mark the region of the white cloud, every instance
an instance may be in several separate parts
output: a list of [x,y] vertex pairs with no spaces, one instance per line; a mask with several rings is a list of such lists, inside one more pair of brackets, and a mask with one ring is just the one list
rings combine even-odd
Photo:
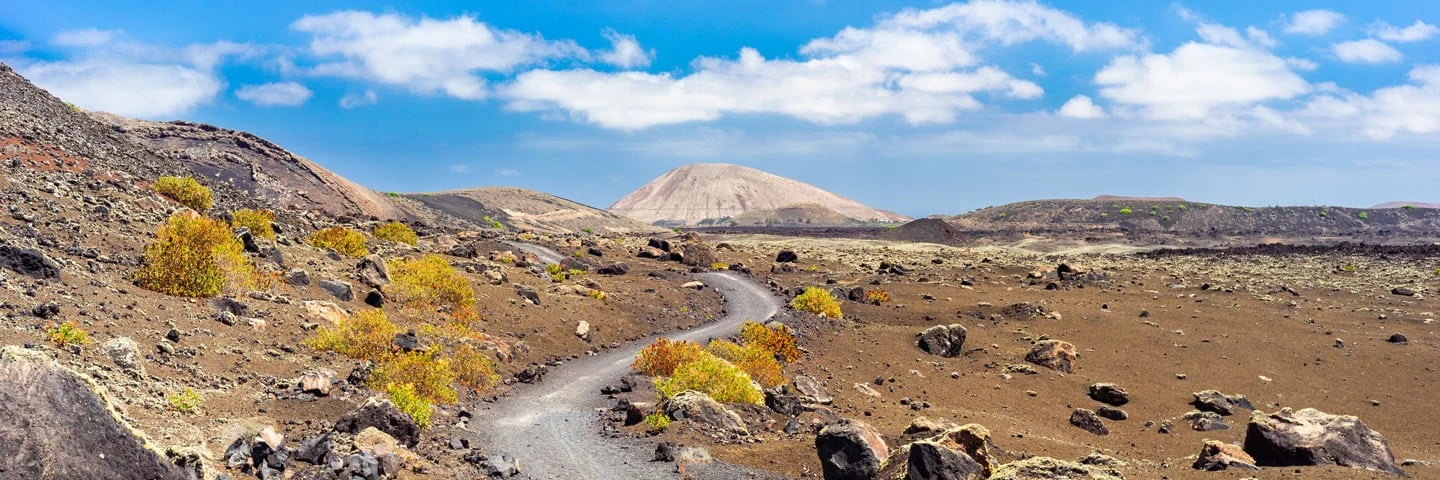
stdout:
[[222,82],[210,73],[180,65],[129,63],[93,58],[75,61],[27,62],[15,65],[17,71],[35,83],[63,100],[74,103],[85,109],[109,112],[125,116],[145,118],[162,118],[180,115],[212,100],[223,88]]
[[1440,33],[1440,27],[1417,20],[1413,24],[1407,27],[1396,27],[1382,21],[1378,21],[1370,27],[1370,33],[1377,38],[1388,41],[1405,43],[1425,40]]
[[1313,71],[1319,68],[1319,64],[1313,60],[1297,57],[1286,57],[1285,60],[1286,64],[1297,70],[1304,71]]
[[236,93],[236,97],[259,106],[298,106],[303,104],[312,96],[312,92],[305,86],[295,82],[281,82],[256,85],[247,85],[241,88]]
[[90,28],[80,30],[68,31],[57,34],[51,41],[54,45],[68,47],[92,47],[104,45],[110,43],[123,33],[117,30],[101,30]]
[[1032,62],[1031,65],[1031,69],[1032,75],[1039,77],[1047,76],[1046,70],[1040,64]]
[[1044,41],[1069,47],[1073,51],[1140,48],[1146,44],[1138,32],[1107,23],[1087,23],[1068,13],[1031,2],[979,1],[925,10],[906,10],[880,18],[869,28],[848,27],[832,36],[813,39],[800,48],[801,59],[768,58],[753,48],[742,48],[736,58],[701,57],[692,62],[692,73],[601,72],[589,69],[527,71],[497,89],[512,111],[565,112],[575,119],[614,129],[637,130],[660,125],[713,120],[736,114],[778,114],[826,125],[853,123],[880,116],[897,115],[912,124],[952,123],[961,112],[980,108],[979,94],[1018,99],[1034,99],[1044,94],[1040,85],[1013,76],[994,66],[980,64],[978,51],[988,46]]
[[1283,28],[1284,33],[1311,35],[1321,35],[1327,33],[1345,20],[1345,15],[1332,11],[1317,9],[1298,12],[1292,15],[1289,21]]
[[505,168],[503,169],[496,170],[496,175],[504,177],[516,177],[521,175],[521,172],[515,169],[511,168]]
[[1095,104],[1090,97],[1083,95],[1077,95],[1066,102],[1057,112],[1060,116],[1083,119],[1094,119],[1105,118],[1107,115],[1103,108]]
[[598,57],[600,61],[625,69],[643,68],[649,66],[654,56],[654,50],[645,50],[639,43],[633,35],[621,34],[612,30],[606,30],[603,35],[611,42],[612,46],[610,50],[599,53]]
[[244,59],[253,58],[263,53],[265,49],[246,43],[238,43],[226,41],[219,41],[214,43],[202,44],[193,44],[186,47],[181,52],[184,60],[200,69],[208,70],[221,63],[229,57],[234,57]]
[[351,109],[362,106],[372,105],[378,103],[378,94],[372,90],[367,90],[362,93],[350,93],[343,96],[339,102],[340,106],[345,109]]
[[449,170],[454,173],[470,173],[471,169],[470,165],[466,164],[453,164],[449,166]]
[[1440,65],[1419,65],[1408,73],[1409,83],[1381,88],[1368,95],[1359,94],[1339,89],[1311,98],[1299,113],[1309,117],[1337,121],[1346,121],[1352,123],[1340,123],[1346,131],[1359,130],[1362,136],[1374,140],[1388,140],[1401,133],[1420,134],[1431,134],[1440,133]]
[[22,40],[0,40],[0,55],[18,54],[22,53],[30,49],[30,42]]
[[311,54],[326,60],[313,68],[314,73],[358,78],[385,84],[402,86],[419,93],[441,93],[457,98],[471,100],[484,99],[489,93],[484,73],[509,73],[518,67],[536,64],[550,59],[588,56],[587,52],[570,41],[550,42],[538,35],[494,28],[469,15],[443,20],[424,17],[417,19],[397,14],[379,14],[357,11],[343,11],[320,15],[306,15],[292,24],[292,29],[313,35],[308,48]]
[[1402,57],[1402,53],[1387,44],[1374,39],[1367,38],[1359,40],[1334,43],[1332,49],[1336,56],[1343,61],[1353,63],[1381,63],[1398,62]]
[[1242,107],[1268,100],[1290,99],[1308,92],[1311,88],[1306,81],[1290,71],[1285,60],[1267,52],[1246,48],[1193,42],[1182,45],[1170,54],[1129,55],[1117,57],[1095,75],[1095,82],[1101,86],[1101,96],[1116,102],[1141,108],[1144,116],[1167,119],[1205,119],[1217,107]]

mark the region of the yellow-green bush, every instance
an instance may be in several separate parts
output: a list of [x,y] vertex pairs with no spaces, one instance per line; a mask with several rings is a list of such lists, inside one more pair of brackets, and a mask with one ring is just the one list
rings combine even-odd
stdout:
[[213,205],[213,199],[211,190],[201,184],[195,179],[191,177],[162,176],[152,186],[154,191],[174,201],[200,212],[210,209]]
[[687,390],[695,390],[706,394],[716,401],[723,403],[742,403],[763,404],[763,393],[760,389],[743,370],[722,359],[707,353],[698,359],[679,366],[670,377],[655,379],[655,387],[662,395],[668,398]]
[[273,226],[273,222],[277,216],[269,210],[239,209],[233,213],[232,227],[245,227],[255,236],[272,240],[276,240],[276,236]]
[[439,348],[433,348],[427,351],[414,351],[394,356],[389,361],[379,364],[371,373],[370,384],[375,388],[383,388],[387,385],[405,383],[411,384],[418,396],[432,403],[452,404],[458,400],[458,394],[452,385],[457,381],[457,375],[451,367],[451,360],[440,355]]
[[335,226],[317,231],[308,238],[311,245],[318,248],[333,250],[340,254],[352,257],[361,257],[369,254],[364,233],[343,227]]
[[790,363],[797,361],[801,356],[797,339],[787,326],[778,324],[771,328],[753,321],[745,321],[740,328],[742,345],[764,349],[783,362]]
[[322,326],[310,337],[304,341],[305,345],[316,350],[328,350],[351,358],[381,362],[389,357],[393,348],[393,337],[402,332],[402,328],[390,322],[384,310],[362,310],[354,316],[341,319],[333,326]]
[[390,401],[402,412],[408,415],[421,427],[428,427],[430,423],[430,418],[432,411],[432,403],[424,399],[417,393],[414,384],[402,382],[383,385],[380,390],[386,393]]
[[187,387],[181,391],[169,394],[166,397],[167,403],[175,410],[185,413],[192,413],[197,411],[203,400],[200,394],[191,388]]
[[557,283],[562,282],[567,279],[567,274],[565,270],[560,264],[546,264],[545,270],[553,282]]
[[745,372],[754,380],[767,388],[775,387],[785,383],[783,371],[774,354],[761,348],[747,345],[743,346],[724,340],[712,340],[705,350],[707,352],[731,363]]
[[644,417],[644,423],[648,426],[650,430],[659,432],[665,430],[670,426],[671,420],[669,416],[662,412],[654,412]]
[[55,324],[46,329],[46,337],[53,343],[60,347],[83,346],[90,344],[92,341],[87,331],[78,326],[74,320],[63,323]]
[[496,364],[482,352],[467,344],[462,344],[455,351],[451,357],[452,368],[459,383],[479,393],[487,392],[495,387],[500,382],[500,377],[496,370]]
[[414,259],[403,259],[391,262],[389,269],[392,280],[391,290],[397,301],[403,304],[422,308],[447,309],[454,318],[462,320],[471,320],[479,318],[474,290],[468,279],[458,273],[441,254],[428,254]]
[[399,222],[393,221],[381,225],[372,230],[372,235],[377,239],[397,243],[401,243],[413,246],[418,243],[418,235],[408,226]]
[[650,376],[669,376],[680,366],[698,359],[705,355],[703,349],[695,342],[660,338],[640,351],[631,366],[632,369]]
[[137,286],[169,295],[191,297],[206,297],[220,294],[227,285],[242,287],[256,287],[261,280],[255,274],[254,267],[244,255],[243,246],[225,223],[186,211],[177,213],[158,229],[155,242],[145,248],[144,265],[134,276]]
[[842,318],[840,303],[828,292],[823,289],[814,287],[809,287],[791,302],[790,306],[795,309],[830,318]]
[[720,262],[715,262],[710,265],[711,270],[720,271],[728,270],[730,266],[728,263]]

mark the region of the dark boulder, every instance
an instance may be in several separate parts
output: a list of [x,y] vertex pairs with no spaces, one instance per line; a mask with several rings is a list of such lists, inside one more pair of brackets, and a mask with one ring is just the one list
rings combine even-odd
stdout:
[[1109,429],[1095,412],[1087,409],[1080,408],[1074,410],[1070,418],[1070,423],[1074,426],[1096,435],[1109,435]]
[[1215,389],[1193,393],[1194,399],[1192,403],[1199,411],[1212,412],[1226,416],[1233,415],[1242,409],[1247,410],[1254,410],[1255,408],[1245,395],[1226,395]]
[[377,398],[370,398],[361,406],[354,411],[343,416],[335,423],[334,431],[355,434],[369,427],[373,427],[389,435],[403,445],[413,447],[419,442],[420,432],[420,427],[411,417],[400,411],[389,400]]
[[1394,457],[1384,437],[1370,429],[1356,417],[1327,414],[1310,408],[1294,411],[1287,408],[1272,414],[1253,412],[1245,436],[1244,451],[1252,456],[1258,466],[1315,466],[1336,465],[1401,475],[1405,474],[1396,466]]
[[1056,340],[1042,340],[1034,345],[1025,358],[1027,362],[1046,367],[1062,373],[1073,373],[1073,365],[1078,356],[1076,349],[1073,345],[1067,342]]
[[982,480],[987,478],[984,467],[968,455],[932,441],[922,440],[910,444],[907,467],[908,475],[906,480]]
[[683,255],[680,261],[684,265],[708,268],[713,264],[717,263],[719,259],[713,247],[705,243],[699,242],[684,245]]
[[823,479],[828,480],[871,480],[878,474],[885,460],[889,455],[889,449],[879,432],[869,425],[858,420],[844,419],[824,427],[815,439],[815,446],[822,465]]
[[955,357],[963,354],[963,348],[967,335],[967,329],[958,323],[949,325],[937,325],[920,332],[918,336],[917,345],[921,350],[933,355],[944,357]]
[[596,270],[597,273],[605,275],[624,275],[628,273],[630,269],[629,265],[623,262],[619,262],[601,267]]
[[1255,464],[1255,460],[1239,446],[1214,440],[1206,440],[1197,459],[1192,465],[1192,469],[1208,471],[1219,471],[1233,468],[1243,470],[1260,470]]
[[790,250],[781,250],[777,255],[775,259],[776,263],[792,263],[798,261],[798,255],[794,251]]
[[361,283],[373,288],[380,289],[389,285],[391,281],[386,263],[379,255],[372,254],[363,258],[356,266],[356,270]]
[[0,266],[20,274],[35,278],[55,280],[60,278],[60,265],[38,250],[20,248],[0,243]]
[[1097,383],[1091,385],[1088,392],[1089,396],[1096,401],[1113,406],[1122,406],[1130,402],[1130,397],[1129,393],[1118,385],[1110,383]]

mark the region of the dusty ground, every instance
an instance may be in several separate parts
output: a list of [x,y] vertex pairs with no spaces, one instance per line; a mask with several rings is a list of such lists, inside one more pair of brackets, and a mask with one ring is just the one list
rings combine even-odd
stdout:
[[[803,323],[801,345],[810,353],[786,374],[807,374],[824,381],[835,398],[834,413],[871,422],[893,442],[917,415],[987,426],[998,446],[1013,456],[1040,455],[1072,460],[1096,449],[1125,461],[1128,478],[1377,478],[1381,474],[1341,468],[1268,469],[1262,472],[1202,473],[1189,468],[1205,438],[1239,443],[1244,437],[1246,415],[1227,417],[1230,430],[1195,432],[1178,418],[1191,409],[1192,393],[1209,389],[1248,396],[1261,411],[1311,407],[1330,413],[1355,415],[1386,437],[1397,458],[1440,462],[1440,418],[1430,414],[1440,403],[1432,395],[1439,380],[1434,291],[1440,288],[1440,257],[1389,258],[1339,255],[1180,257],[1157,259],[1090,253],[1044,256],[1003,248],[967,250],[934,245],[845,240],[723,236],[708,239],[736,246],[721,258],[765,270],[781,247],[799,251],[799,272],[761,275],[784,287],[807,286],[884,288],[895,300],[882,306],[845,302],[845,320]],[[818,476],[812,435],[765,434],[762,442],[711,447],[718,459],[799,476]],[[1106,421],[1113,433],[1099,437],[1069,425],[1072,409],[1098,407],[1085,392],[1095,382],[1116,382],[1132,393],[1128,421]],[[1064,375],[1036,366],[1037,374],[1006,373],[1007,365],[1021,365],[1032,342],[1041,337],[1070,341],[1082,352],[1074,374]],[[959,323],[970,329],[963,356],[951,359],[928,355],[915,346],[915,334],[931,325]],[[1111,281],[1048,291],[1045,282],[1025,279],[1037,267],[1053,268],[1064,260],[1108,272]],[[1060,319],[997,317],[1005,306],[1025,301],[1060,314]],[[906,276],[873,274],[882,259],[901,264],[912,271]],[[1413,478],[1440,478],[1435,466],[1405,467]],[[1175,421],[1175,432],[1161,435],[1146,422]],[[865,382],[881,392],[880,398],[865,397],[852,386]],[[1422,293],[1414,298],[1390,294],[1394,286],[1408,286]],[[1385,339],[1397,331],[1409,336],[1409,345],[1388,344]],[[917,411],[900,404],[902,396],[931,405]],[[682,433],[666,434],[683,440],[702,441]],[[961,279],[973,279],[973,288],[961,287]]]

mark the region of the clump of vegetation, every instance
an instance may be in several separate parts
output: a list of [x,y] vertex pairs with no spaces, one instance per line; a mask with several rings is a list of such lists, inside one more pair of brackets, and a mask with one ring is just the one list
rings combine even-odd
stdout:
[[559,283],[564,281],[568,278],[565,270],[560,264],[547,264],[545,268],[546,272],[554,283]]
[[418,242],[418,236],[410,227],[403,223],[394,221],[378,226],[372,230],[372,234],[376,239],[415,246]]
[[81,113],[82,109],[75,104],[70,102],[66,102],[65,104],[67,108],[69,108],[72,112]]
[[673,233],[679,234],[682,233],[682,229],[678,227],[673,227],[672,229]]
[[1133,211],[1129,208],[1123,208],[1118,212],[1122,215],[1129,215],[1133,213]]
[[392,262],[389,267],[392,280],[391,288],[396,298],[400,303],[419,307],[424,307],[448,311],[454,319],[469,320],[478,319],[479,315],[476,306],[475,292],[469,281],[457,272],[443,256],[438,254],[428,254],[415,259],[403,259]]
[[651,431],[661,432],[667,429],[672,421],[669,416],[662,412],[654,412],[644,417],[644,422]]
[[232,227],[242,227],[246,228],[255,236],[272,240],[276,240],[276,234],[273,225],[276,215],[272,212],[267,210],[241,209],[234,212],[232,216]]
[[878,305],[892,301],[891,295],[886,291],[882,289],[874,289],[866,291],[866,298],[868,302],[873,304]]
[[51,325],[46,331],[46,337],[53,343],[62,348],[86,346],[92,342],[91,336],[73,320],[67,322]]
[[1171,217],[1167,215],[1166,215],[1162,217],[1162,221],[1166,221],[1167,222],[1171,220]]
[[395,192],[387,192],[384,194],[386,197],[395,198],[399,198],[402,196],[401,195]]
[[745,321],[740,328],[743,345],[764,349],[782,362],[791,363],[799,360],[801,354],[796,337],[788,327],[782,324],[775,324],[772,328],[753,321]]
[[1362,220],[1367,220],[1368,218],[1368,213],[1363,211],[1358,214],[1358,218]]
[[203,212],[213,207],[213,198],[211,190],[201,184],[195,179],[191,177],[162,176],[152,186],[153,190],[161,195],[197,211]]
[[763,404],[763,393],[746,372],[729,362],[708,353],[702,353],[700,358],[677,367],[669,377],[655,379],[655,387],[664,397],[668,398],[687,390],[695,390],[706,394],[719,403],[742,403]]
[[166,396],[166,400],[170,407],[178,411],[185,413],[192,413],[198,410],[203,401],[201,395],[193,389],[187,387],[181,391],[172,393]]
[[1181,204],[1176,206],[1176,210],[1177,209],[1183,212],[1187,210],[1188,209],[1187,205],[1183,204]]
[[728,270],[730,266],[728,263],[722,262],[715,262],[710,265],[711,270],[720,271]]
[[323,326],[318,328],[315,334],[304,341],[305,345],[313,349],[331,351],[350,358],[380,362],[388,359],[393,349],[393,337],[402,332],[402,328],[392,323],[383,310],[362,310],[354,316],[337,320],[335,326]]
[[714,340],[706,347],[706,352],[729,362],[743,371],[751,378],[766,388],[773,388],[785,383],[783,371],[774,354],[762,348],[747,345],[743,346],[724,340]]
[[500,378],[495,363],[482,352],[467,344],[462,344],[453,353],[450,360],[451,366],[459,383],[477,392],[486,392],[499,384]]
[[696,360],[705,354],[703,350],[696,342],[680,340],[671,340],[664,338],[660,338],[642,349],[637,355],[636,360],[632,363],[631,368],[646,375],[659,377],[672,375],[679,366]]
[[451,360],[440,355],[440,348],[431,348],[424,351],[415,351],[393,356],[390,361],[379,364],[371,373],[370,384],[377,389],[403,383],[412,385],[416,395],[432,403],[455,403],[458,399],[458,393],[453,387],[459,378],[451,367]]
[[1413,205],[1405,205],[1401,207],[1404,210],[1414,210],[1418,208]]
[[593,228],[589,227],[586,227],[581,230],[585,233],[592,235],[594,234]]
[[577,250],[571,255],[574,257],[578,259],[584,258],[586,254],[583,250]]
[[383,385],[379,390],[386,393],[390,401],[395,405],[397,409],[411,417],[420,427],[429,427],[433,404],[422,397],[417,393],[414,384],[401,382]]
[[815,287],[807,287],[803,293],[792,300],[790,306],[795,309],[830,318],[837,319],[842,317],[841,307],[838,301],[828,292],[823,289]]
[[483,221],[489,224],[493,228],[499,230],[504,230],[505,226],[502,222],[493,219],[487,215],[483,217]]
[[1319,216],[1323,218],[1323,217],[1327,217],[1328,213],[1327,211],[1322,210],[1319,212]]
[[596,289],[591,289],[587,294],[590,298],[603,301],[608,299],[608,295],[604,292],[600,290]]
[[332,250],[340,254],[356,258],[365,256],[369,254],[364,233],[340,226],[335,226],[319,230],[310,236],[309,243],[313,246],[318,248]]
[[227,285],[261,288],[263,281],[255,274],[254,267],[244,255],[243,246],[225,223],[186,211],[177,213],[158,229],[155,241],[146,247],[143,258],[145,264],[135,273],[134,280],[139,287],[169,295],[189,297],[207,297],[220,294]]
[[572,278],[581,276],[585,274],[585,270],[573,268],[567,271],[567,277]]
[[1340,266],[1340,270],[1347,272],[1354,272],[1358,271],[1358,267],[1350,264]]

